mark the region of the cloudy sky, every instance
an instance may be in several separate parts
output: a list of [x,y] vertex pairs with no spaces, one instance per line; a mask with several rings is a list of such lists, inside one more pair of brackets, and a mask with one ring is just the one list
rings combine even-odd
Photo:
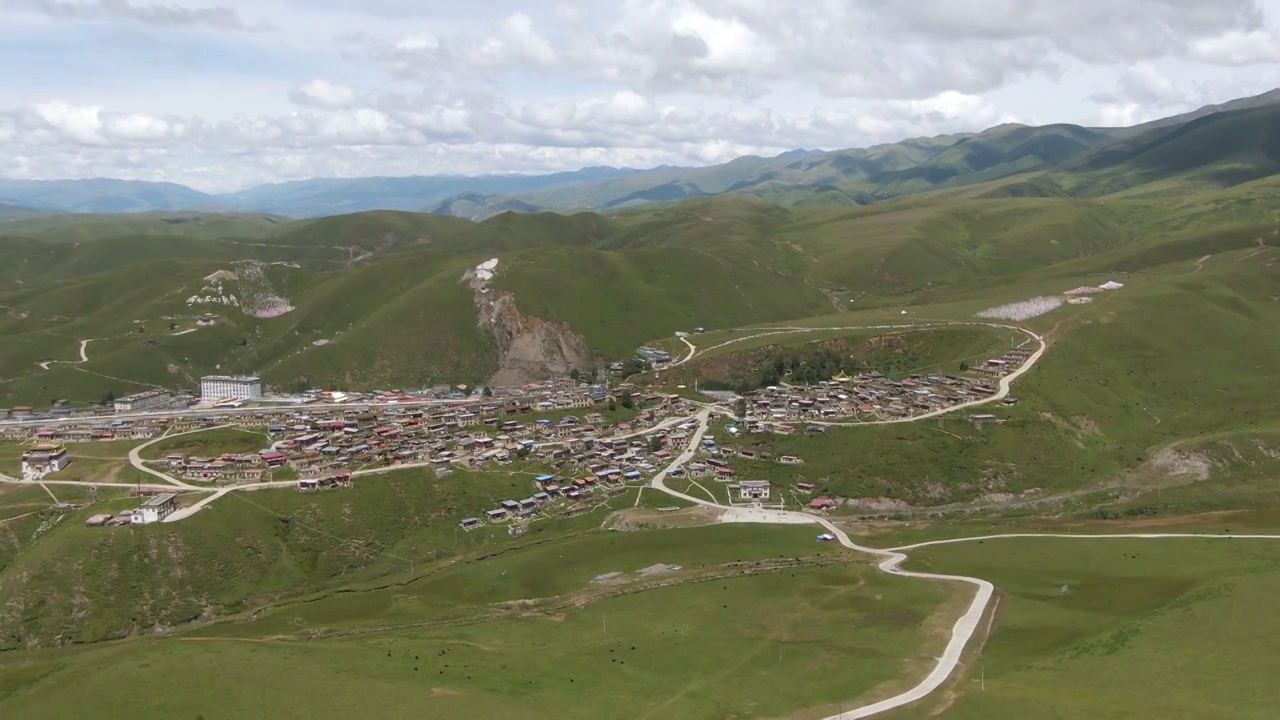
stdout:
[[1127,125],[1280,86],[1280,0],[469,0],[0,0],[0,158],[0,176],[28,178],[111,177],[173,181],[217,191],[304,177],[554,171],[596,165],[710,164],[745,154],[774,154],[789,149],[858,147],[910,137],[981,129],[1003,122]]

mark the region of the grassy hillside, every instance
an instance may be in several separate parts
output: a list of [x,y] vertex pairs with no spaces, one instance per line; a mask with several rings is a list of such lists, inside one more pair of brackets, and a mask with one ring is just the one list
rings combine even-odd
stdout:
[[[996,629],[984,647],[978,668],[970,668],[945,716],[957,718],[1008,718],[1033,716],[1056,720],[1081,720],[1103,716],[1119,720],[1157,716],[1177,720],[1210,717],[1261,719],[1272,713],[1267,694],[1249,689],[1265,687],[1278,665],[1261,641],[1277,632],[1273,616],[1262,611],[1280,583],[1273,560],[1276,541],[1242,542],[1211,540],[1029,540],[970,543],[924,549],[914,568],[987,577],[1000,586],[1004,599]],[[928,718],[932,702],[894,717]],[[981,674],[981,688],[971,680]],[[1215,531],[1230,527],[1225,521]]]
[[[516,714],[533,718],[656,717],[699,718],[727,710],[735,714],[779,716],[829,702],[832,706],[888,684],[925,662],[938,641],[932,632],[948,596],[947,588],[886,577],[862,563],[850,564],[844,551],[815,543],[806,528],[721,527],[585,536],[550,542],[379,588],[369,587],[268,611],[261,621],[224,625],[171,637],[80,648],[10,654],[0,659],[0,708],[9,713],[76,717],[86,698],[109,703],[142,672],[158,687],[134,711],[141,717],[167,717],[180,712],[242,717],[303,712],[320,718],[359,714],[390,718],[425,711],[444,716]],[[229,681],[216,692],[176,690],[195,663]],[[303,626],[342,627],[349,637],[286,640]],[[654,557],[683,569],[646,583],[634,573],[654,563]],[[452,606],[479,616],[479,622],[453,623],[431,621]],[[358,701],[346,690],[353,683],[378,686],[381,691]],[[612,586],[591,583],[593,575],[613,571],[630,575]],[[78,678],[75,691],[59,690],[71,674]],[[728,672],[745,682],[722,683]],[[282,674],[296,678],[281,687]]]
[[153,235],[199,239],[242,238],[257,238],[269,236],[290,220],[272,215],[206,214],[186,212],[158,212],[133,214],[57,214],[16,220],[0,225],[0,234],[31,237],[58,242],[83,242],[130,235]]
[[1280,106],[1268,105],[1263,107],[1211,114],[1180,125],[1153,129],[1102,148],[1067,164],[1061,181],[1074,195],[1094,197],[1104,195],[1148,196],[1232,186],[1280,173]]
[[[1265,179],[1228,189],[1166,198],[1076,200],[1064,197],[989,197],[1017,180],[939,191],[856,208],[787,208],[745,196],[706,198],[603,215],[502,214],[481,222],[406,213],[370,213],[288,224],[266,239],[248,240],[136,235],[75,244],[23,239],[0,241],[7,292],[0,292],[0,329],[7,341],[0,359],[0,396],[10,402],[44,402],[61,396],[85,401],[150,385],[192,387],[194,377],[217,369],[260,373],[277,386],[411,386],[483,380],[498,369],[495,341],[476,326],[476,308],[461,275],[486,258],[500,258],[495,288],[513,293],[523,315],[566,324],[604,358],[623,358],[641,344],[695,327],[723,329],[766,322],[793,321],[829,311],[958,304],[958,319],[990,306],[1084,284],[1099,273],[1142,272],[1229,251],[1243,252],[1273,243],[1280,224],[1275,180]],[[269,289],[296,309],[276,318],[256,318],[226,306],[189,306],[186,298],[203,294],[208,278],[245,260],[260,261]],[[38,366],[38,362],[79,360],[79,341],[91,338],[87,364]],[[196,329],[195,318],[211,309],[222,318],[217,326]],[[1195,289],[1172,287],[1172,296]],[[226,293],[243,290],[231,280]]]
[[[0,643],[5,649],[87,642],[175,627],[330,588],[406,573],[410,566],[508,545],[505,533],[456,533],[456,521],[493,506],[497,501],[531,492],[528,475],[456,473],[441,480],[428,471],[406,471],[359,482],[354,489],[305,496],[290,490],[230,495],[182,524],[114,529],[84,528],[81,523],[90,512],[103,512],[135,506],[137,500],[105,498],[88,510],[68,516],[38,515],[0,524],[0,600]],[[573,522],[533,524],[522,543],[598,525],[604,515]]]

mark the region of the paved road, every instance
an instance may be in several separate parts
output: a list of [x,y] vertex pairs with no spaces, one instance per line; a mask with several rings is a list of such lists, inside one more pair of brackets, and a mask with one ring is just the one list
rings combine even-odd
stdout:
[[[666,468],[653,478],[651,487],[696,505],[716,510],[722,522],[747,522],[777,524],[814,524],[822,526],[846,548],[878,558],[877,567],[880,571],[897,576],[971,585],[976,589],[967,609],[955,622],[945,649],[928,675],[913,687],[895,696],[831,716],[824,720],[856,720],[873,716],[922,700],[947,681],[960,662],[965,648],[977,631],[994,594],[994,584],[981,578],[904,570],[901,566],[908,558],[906,551],[933,546],[976,541],[1015,538],[1109,539],[1122,538],[1145,539],[1191,538],[1280,540],[1280,535],[1206,535],[1183,533],[1149,533],[1098,535],[1035,533],[1000,534],[923,542],[889,549],[872,548],[857,544],[843,531],[826,518],[801,512],[757,508],[729,507],[673,490],[664,484],[670,471],[687,463],[693,458],[707,429],[711,412],[709,408],[698,415],[699,426],[686,449]],[[1009,383],[1028,369],[1044,350],[1043,342],[1040,349],[1019,371],[1007,377]],[[1007,392],[1008,383],[1002,383],[1002,389]]]
[[208,428],[202,428],[179,433],[161,435],[131,449],[128,455],[129,462],[134,468],[146,474],[156,477],[177,488],[190,491],[205,491],[209,488],[190,484],[161,471],[151,468],[144,463],[140,456],[141,451],[155,444],[165,440],[206,431],[232,427],[231,425],[227,424]]
[[250,408],[214,408],[144,411],[103,415],[77,415],[61,418],[15,419],[0,420],[0,426],[28,426],[51,427],[69,424],[81,424],[89,422],[114,422],[120,420],[153,420],[179,418],[228,418],[250,417],[290,410],[301,412],[409,408],[439,406],[461,406],[480,402],[481,398],[473,397],[460,400],[418,400],[393,403],[358,402],[350,403],[303,403],[283,402],[273,405],[257,406]]
[[679,339],[689,348],[689,352],[681,359],[671,364],[670,367],[675,367],[683,364],[693,359],[697,353],[698,350],[696,346],[686,338],[682,337]]
[[1001,400],[1009,395],[1013,382],[1029,371],[1048,349],[1042,336],[1022,328],[1015,328],[1030,336],[1038,345],[1037,349],[1027,358],[1025,362],[1012,372],[999,380],[996,393],[994,395],[935,410],[924,414],[888,420],[859,422],[819,421],[805,421],[809,424],[832,426],[852,426],[898,424],[928,419],[964,409],[976,407]]
[[914,572],[901,569],[900,565],[908,558],[902,551],[867,547],[858,544],[826,518],[801,512],[758,508],[727,507],[667,488],[665,481],[670,470],[683,465],[693,458],[708,426],[710,409],[699,414],[699,426],[689,445],[674,462],[653,478],[652,485],[656,489],[702,507],[712,508],[720,512],[720,522],[747,522],[777,524],[814,524],[822,526],[846,548],[880,558],[877,567],[883,572],[899,576],[975,585],[976,591],[966,611],[953,626],[950,639],[937,664],[926,678],[908,691],[882,701],[841,713],[825,720],[854,720],[867,717],[915,702],[925,697],[947,680],[958,664],[968,642],[976,631],[994,591],[994,586],[988,581],[978,578]]

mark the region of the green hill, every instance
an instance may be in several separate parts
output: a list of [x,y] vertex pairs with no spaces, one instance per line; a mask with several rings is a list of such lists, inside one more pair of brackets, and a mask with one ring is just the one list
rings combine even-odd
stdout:
[[[501,213],[481,220],[384,211],[286,223],[259,237],[128,233],[69,242],[38,234],[0,238],[0,405],[97,400],[154,385],[191,388],[204,372],[259,372],[275,388],[382,389],[468,382],[564,366],[546,346],[583,344],[579,370],[630,356],[642,342],[682,348],[673,331],[708,328],[687,339],[705,352],[678,368],[631,378],[671,392],[817,382],[864,366],[891,374],[952,373],[1005,351],[1017,325],[1043,336],[1047,351],[1003,402],[911,423],[844,426],[797,421],[794,433],[712,428],[722,447],[772,452],[721,454],[741,478],[767,479],[789,508],[819,495],[835,498],[851,532],[933,538],[982,531],[1148,532],[1167,526],[1219,533],[1274,527],[1280,469],[1280,332],[1280,175],[1271,171],[1273,108],[1213,114],[1090,149],[1105,134],[1073,127],[1019,128],[851,154],[802,153],[706,171],[704,193],[779,162],[828,180],[809,202],[782,180],[736,192],[664,203],[621,203],[607,214]],[[606,512],[532,522],[523,537],[492,528],[456,533],[456,520],[533,491],[529,476],[547,468],[516,465],[443,477],[413,470],[357,479],[355,489],[308,495],[289,490],[234,493],[178,525],[85,529],[89,512],[120,511],[137,502],[107,489],[93,507],[61,516],[46,510],[51,498],[87,500],[80,488],[0,485],[0,650],[0,709],[18,717],[90,712],[147,679],[172,687],[199,670],[237,679],[229,691],[161,694],[135,714],[344,714],[533,715],[597,717],[605,694],[607,716],[700,717],[837,713],[850,694],[880,693],[931,665],[967,599],[940,585],[887,576],[814,537],[814,527],[768,528],[741,522],[665,531],[647,525],[699,522],[690,511],[658,512],[669,500],[634,488],[611,501],[636,524],[606,524]],[[1108,677],[1147,672],[1193,627],[1200,658],[1214,633],[1240,629],[1269,599],[1269,548],[1167,549],[1137,561],[1138,540],[1111,550],[1094,539],[1076,552],[1051,543],[945,545],[912,554],[913,567],[995,579],[1001,601],[973,652],[991,663],[975,695],[964,675],[946,696],[965,717],[1043,710],[1045,696],[1082,718],[1107,712],[1079,692]],[[1042,304],[1043,314],[975,324],[981,311],[1085,287],[1090,302]],[[646,587],[613,586],[596,578],[661,563],[682,566]],[[334,667],[376,691],[365,707],[333,694]],[[90,459],[132,483],[118,445],[75,449]],[[877,162],[905,194],[891,199],[859,193]],[[1199,667],[1189,661],[1151,681],[1192,688]],[[1062,162],[1054,171],[1012,173],[1023,163]],[[516,336],[537,351],[511,363]],[[0,452],[12,468],[24,446],[14,442]],[[590,667],[545,661],[576,652]],[[1138,718],[1159,692],[1125,706]],[[1191,717],[1172,705],[1161,716]]]
[[[1274,209],[1275,182],[1263,180],[1201,195],[1080,200],[1018,192],[1030,182],[1051,189],[1046,176],[1024,176],[910,196],[859,207],[786,207],[747,196],[720,196],[598,214],[504,213],[478,223],[443,216],[380,212],[284,223],[269,237],[250,239],[131,235],[78,243],[55,243],[32,238],[0,239],[3,262],[0,326],[6,341],[0,360],[0,396],[9,401],[94,400],[112,391],[150,385],[191,387],[196,376],[217,370],[256,372],[280,387],[381,387],[481,381],[503,368],[502,348],[513,328],[538,326],[510,317],[506,331],[478,325],[476,298],[462,276],[483,260],[499,259],[494,291],[513,294],[520,316],[554,324],[552,332],[579,335],[592,356],[574,361],[589,365],[627,357],[637,346],[691,327],[725,328],[802,318],[834,309],[871,309],[930,302],[987,288],[1030,286],[1052,277],[1075,277],[1109,269],[1129,272],[1269,242],[1280,218]],[[206,295],[217,273],[236,274],[238,267],[260,267],[260,290],[233,279],[219,286],[226,295],[263,292],[294,308],[279,317],[254,317],[238,308],[190,302]],[[72,365],[82,339],[93,339],[87,363]],[[199,314],[212,311],[220,317],[213,327],[196,327]]]
[[1066,165],[1060,181],[1076,196],[1124,195],[1156,195],[1233,186],[1280,173],[1280,106],[1270,106],[1211,114],[1178,126],[1156,128],[1099,149]]
[[268,215],[244,215],[219,213],[155,212],[128,214],[54,214],[14,220],[0,225],[0,235],[24,236],[59,242],[82,242],[128,235],[149,235],[198,239],[247,238],[268,237],[290,219]]

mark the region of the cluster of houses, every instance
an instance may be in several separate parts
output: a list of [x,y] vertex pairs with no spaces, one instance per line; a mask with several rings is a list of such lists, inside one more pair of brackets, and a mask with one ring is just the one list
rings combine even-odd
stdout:
[[1032,353],[1030,349],[1024,348],[1012,348],[999,358],[988,359],[985,363],[969,368],[970,372],[987,377],[998,378],[1008,374],[1028,359]]
[[294,411],[264,428],[271,443],[256,453],[197,456],[175,453],[162,458],[166,471],[189,480],[216,483],[237,483],[263,480],[268,473],[287,469],[296,473],[299,490],[310,491],[350,485],[352,471],[396,465],[428,466],[442,476],[457,468],[475,470],[510,464],[521,459],[558,469],[583,470],[599,480],[611,480],[616,473],[622,480],[636,480],[670,457],[670,452],[654,449],[654,437],[659,443],[678,442],[688,435],[688,428],[642,437],[638,435],[675,414],[688,414],[690,408],[680,396],[652,394],[635,396],[644,405],[631,421],[609,423],[600,412],[556,416],[554,404],[547,401],[486,403],[474,406],[381,408],[374,410]]
[[73,427],[84,432],[84,436],[70,438],[75,441],[106,439],[102,434],[146,422],[146,412],[164,410],[163,415],[193,418],[205,416],[240,419],[260,418],[271,419],[298,407],[308,408],[338,405],[358,405],[365,407],[446,404],[481,405],[512,402],[549,403],[552,408],[584,407],[608,400],[609,389],[606,385],[580,383],[569,378],[557,378],[519,386],[496,386],[483,389],[443,386],[417,391],[400,390],[360,392],[316,391],[293,395],[242,398],[224,407],[189,407],[199,399],[191,395],[157,390],[120,398],[112,405],[77,408],[62,400],[43,410],[24,405],[0,409],[0,433],[21,433],[40,423]]
[[340,393],[315,393],[307,395],[308,402],[148,416],[114,417],[110,409],[55,416],[33,412],[29,407],[9,409],[8,422],[0,415],[0,441],[77,442],[150,439],[164,433],[183,432],[230,423],[245,427],[263,428],[289,422],[300,414],[321,418],[347,418],[366,411],[383,412],[417,407],[450,426],[474,425],[504,414],[542,412],[587,408],[608,401],[608,389],[603,386],[579,384],[566,378],[531,384],[518,388],[496,388],[491,397],[477,395],[469,399],[459,391],[454,391],[459,399],[424,406],[421,396],[396,392],[381,392],[347,396]]
[[[549,516],[553,510],[558,517],[568,517],[591,508],[597,499],[606,499],[625,491],[625,485],[621,474],[612,474],[601,478],[593,476],[568,480],[544,473],[533,480],[538,490],[527,498],[516,500],[510,499],[502,501],[498,507],[485,511],[484,518],[467,518],[460,521],[459,526],[465,530],[473,530],[487,523],[504,523],[510,521],[528,521],[540,513],[544,516]],[[634,479],[639,479],[639,472]]]
[[748,431],[791,433],[796,428],[788,423],[850,419],[869,421],[904,419],[945,409],[996,395],[997,389],[992,379],[1001,377],[1017,367],[1030,351],[1014,348],[1000,358],[992,359],[962,375],[929,374],[893,379],[876,372],[864,373],[852,378],[839,377],[810,386],[772,386],[745,394],[748,416],[742,421]]

